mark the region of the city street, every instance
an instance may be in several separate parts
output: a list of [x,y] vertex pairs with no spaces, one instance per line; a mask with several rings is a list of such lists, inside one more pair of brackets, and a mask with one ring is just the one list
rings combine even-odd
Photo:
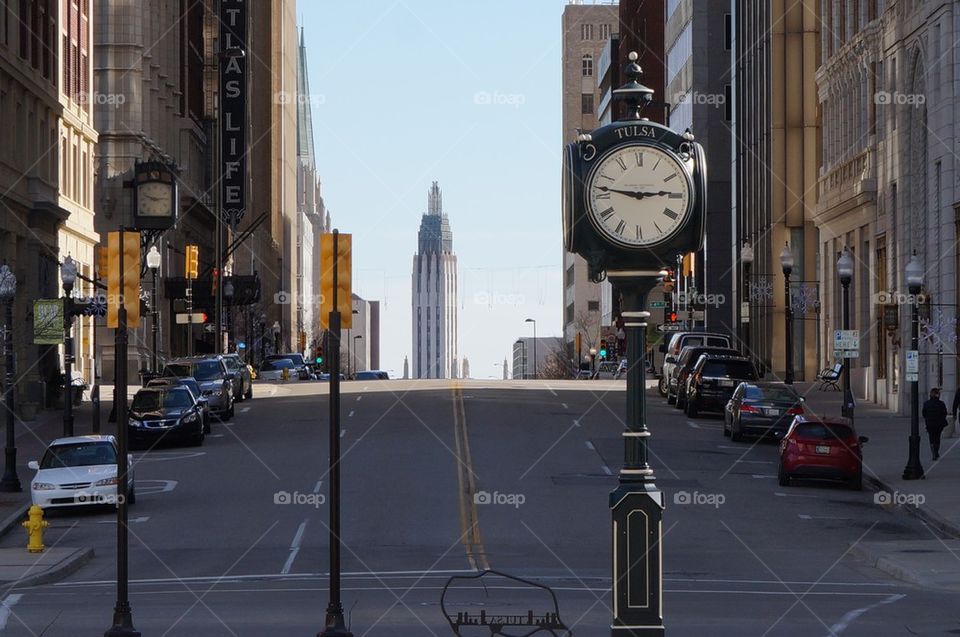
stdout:
[[[344,605],[355,636],[453,635],[439,604],[448,577],[487,568],[545,583],[557,592],[561,619],[579,636],[609,635],[610,518],[606,503],[622,457],[620,417],[625,397],[623,382],[352,381],[342,385]],[[874,505],[872,493],[819,485],[777,487],[774,443],[734,443],[721,435],[719,418],[689,419],[650,392],[653,463],[667,502],[663,534],[665,624],[671,635],[820,635],[941,634],[955,623],[954,593],[922,590],[892,579],[849,554],[852,543],[933,537],[916,518]],[[312,635],[321,630],[327,597],[327,411],[325,383],[259,384],[253,400],[238,404],[235,420],[214,426],[203,447],[161,449],[135,455],[138,502],[131,507],[131,596],[135,626],[145,635]],[[0,612],[0,636],[99,634],[109,626],[114,598],[115,530],[113,511],[51,513],[46,546],[93,546],[94,560],[62,583],[7,591]],[[526,615],[550,610],[532,590],[487,588],[467,579],[452,610]],[[3,539],[4,547],[23,545],[19,529]]]

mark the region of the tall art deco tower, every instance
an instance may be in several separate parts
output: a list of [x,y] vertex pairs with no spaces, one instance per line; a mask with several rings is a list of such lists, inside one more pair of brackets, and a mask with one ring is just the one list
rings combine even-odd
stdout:
[[457,299],[457,260],[453,250],[453,237],[448,218],[442,209],[442,194],[437,182],[433,182],[428,197],[428,212],[423,215],[418,236],[418,250],[413,259],[412,284],[412,298],[413,354],[412,377],[420,379],[431,378],[459,378],[458,362]]

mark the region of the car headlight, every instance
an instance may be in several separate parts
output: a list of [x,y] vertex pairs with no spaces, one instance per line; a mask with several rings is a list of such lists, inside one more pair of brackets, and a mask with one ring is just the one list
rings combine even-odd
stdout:
[[137,428],[141,428],[144,426],[142,421],[138,420],[134,418],[130,418],[128,421],[129,426],[132,427]]
[[187,415],[182,418],[181,422],[185,424],[192,423],[197,421],[197,415],[192,413]]
[[35,490],[53,490],[58,488],[56,484],[37,482],[32,484],[32,488]]
[[214,394],[214,391],[209,389],[205,390],[202,390],[202,395],[205,396],[210,396]]
[[112,486],[118,484],[118,479],[115,475],[114,477],[102,479],[97,481],[94,485],[98,487],[101,486]]

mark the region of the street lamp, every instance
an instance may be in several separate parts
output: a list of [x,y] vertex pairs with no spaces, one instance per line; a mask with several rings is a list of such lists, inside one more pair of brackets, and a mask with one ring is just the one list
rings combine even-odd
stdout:
[[534,379],[538,378],[538,367],[537,348],[536,325],[536,320],[531,318],[526,318],[525,323],[533,323],[533,337],[534,369]]
[[146,256],[146,263],[151,272],[152,281],[151,302],[151,308],[152,356],[152,370],[154,374],[159,373],[158,360],[158,340],[159,328],[158,319],[159,315],[157,293],[157,283],[158,271],[161,264],[161,255],[156,246],[152,245]]
[[274,337],[274,341],[275,353],[280,353],[281,345],[280,339],[281,331],[281,327],[279,321],[275,321],[272,327]]
[[784,380],[785,384],[792,384],[794,379],[793,372],[793,335],[792,331],[793,313],[791,300],[790,275],[795,264],[794,256],[790,249],[789,245],[785,243],[785,245],[779,256],[785,281],[785,295],[784,299],[785,309],[785,321],[786,333],[785,337],[786,357],[786,368]]
[[591,379],[595,371],[595,361],[597,353],[596,348],[592,347],[589,350],[591,369]]
[[72,374],[73,352],[72,326],[73,318],[73,304],[71,296],[77,277],[77,266],[75,261],[68,255],[64,260],[60,268],[61,280],[64,293],[63,311],[64,315],[64,394],[63,437],[73,437],[74,421],[72,406]]
[[227,351],[230,352],[234,350],[230,347],[233,329],[232,322],[232,307],[235,290],[232,280],[227,279],[223,287],[223,295],[226,301],[226,320],[227,342]]
[[741,260],[743,271],[743,289],[744,291],[741,303],[741,321],[743,333],[743,346],[745,355],[752,360],[753,356],[751,343],[750,324],[752,318],[750,315],[750,272],[755,257],[753,248],[749,243],[743,242],[741,249]]
[[[911,426],[909,440],[909,454],[908,461],[901,477],[905,480],[923,479],[924,471],[920,461],[919,404],[919,374],[915,372],[907,372],[911,375]],[[918,346],[919,306],[917,298],[921,291],[923,283],[923,268],[914,251],[912,256],[905,269],[905,276],[908,289],[911,296],[912,313],[911,326],[911,349],[917,357]]]
[[[842,319],[843,331],[850,330],[849,286],[853,278],[854,264],[852,256],[849,250],[846,246],[836,264],[837,274],[842,287]],[[842,410],[842,415],[853,422],[854,416],[854,404],[850,384],[850,359],[845,356],[843,362],[843,388],[844,396]]]
[[356,341],[363,338],[363,335],[356,335],[350,340],[354,343],[353,347],[353,351],[351,355],[349,374],[352,375],[356,371],[360,370],[354,370],[354,361],[353,357],[356,355],[357,347],[359,347],[359,343],[356,343]]
[[0,301],[6,304],[6,317],[3,332],[3,342],[6,361],[5,393],[6,425],[5,465],[2,480],[0,480],[0,492],[21,492],[22,488],[17,474],[16,463],[14,399],[15,369],[15,361],[12,330],[13,318],[13,306],[16,289],[16,276],[5,263],[0,269]]

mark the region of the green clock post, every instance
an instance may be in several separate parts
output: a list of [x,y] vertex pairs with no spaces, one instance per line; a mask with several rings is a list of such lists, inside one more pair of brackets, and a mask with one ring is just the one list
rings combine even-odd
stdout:
[[706,170],[703,150],[689,131],[679,134],[642,116],[643,108],[652,101],[653,91],[641,84],[642,71],[633,52],[624,72],[628,83],[614,91],[614,99],[628,104],[626,118],[579,136],[578,141],[566,146],[563,159],[564,237],[566,249],[586,259],[592,281],[609,279],[620,292],[628,361],[623,463],[616,488],[610,495],[613,559],[611,636],[618,637],[662,636],[665,631],[662,609],[662,523],[665,497],[658,487],[648,458],[651,433],[646,421],[645,362],[648,294],[661,281],[663,269],[676,262],[677,255],[697,250],[703,243],[705,218]]

